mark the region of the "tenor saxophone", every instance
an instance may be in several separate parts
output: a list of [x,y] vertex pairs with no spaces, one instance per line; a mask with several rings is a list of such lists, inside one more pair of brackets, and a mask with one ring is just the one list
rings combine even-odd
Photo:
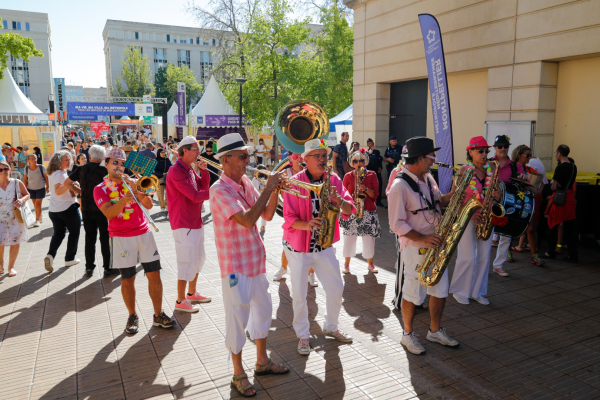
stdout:
[[322,226],[315,234],[316,243],[324,249],[331,247],[333,243],[336,224],[338,216],[341,209],[328,199],[331,193],[331,183],[330,179],[331,173],[331,167],[327,165],[326,170],[323,176],[323,185],[320,193],[321,207],[319,213],[319,217],[323,218]]
[[427,250],[421,264],[417,266],[417,270],[420,282],[426,286],[434,286],[439,283],[456,248],[460,239],[466,228],[473,214],[482,207],[479,201],[473,197],[463,206],[467,188],[474,174],[474,169],[469,169],[459,176],[456,190],[452,197],[440,224],[436,229],[434,233],[438,235],[442,238],[442,243],[440,247],[436,248],[432,247]]
[[365,167],[361,167],[357,170],[355,170],[355,187],[353,195],[353,199],[356,209],[357,209],[356,216],[357,219],[362,219],[364,215],[365,204],[364,203],[366,198],[366,194],[362,192],[359,188],[363,181],[366,176],[366,171]]
[[498,165],[497,161],[489,161],[490,163],[494,163],[496,167],[489,187],[485,196],[482,212],[482,218],[480,222],[476,227],[476,231],[477,239],[486,241],[490,238],[494,225],[492,221],[492,217],[503,217],[505,213],[504,207],[500,204],[494,202],[492,193],[496,189],[498,182],[499,165]]

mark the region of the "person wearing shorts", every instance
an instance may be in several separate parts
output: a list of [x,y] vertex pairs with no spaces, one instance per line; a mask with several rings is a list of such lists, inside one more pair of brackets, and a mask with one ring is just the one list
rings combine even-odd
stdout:
[[24,168],[24,183],[30,195],[30,198],[33,202],[36,213],[36,220],[34,227],[40,226],[42,222],[42,202],[49,190],[48,178],[45,167],[41,164],[37,164],[37,158],[35,154],[31,154],[27,156],[27,161],[28,165]]
[[[111,149],[105,158],[105,163],[108,173],[103,182],[94,188],[94,199],[98,207],[108,220],[108,227],[111,249],[111,268],[119,270],[122,278],[121,290],[129,315],[125,331],[130,334],[138,332],[138,319],[135,308],[135,279],[137,263],[141,263],[148,281],[148,288],[154,310],[153,325],[165,328],[170,328],[175,324],[162,310],[162,294],[163,290],[160,275],[160,255],[144,214],[134,199],[134,195],[141,205],[148,209],[152,208],[152,199],[136,190],[135,181],[131,179],[124,173],[125,153],[119,149]],[[128,190],[123,184],[124,179],[132,190]]]

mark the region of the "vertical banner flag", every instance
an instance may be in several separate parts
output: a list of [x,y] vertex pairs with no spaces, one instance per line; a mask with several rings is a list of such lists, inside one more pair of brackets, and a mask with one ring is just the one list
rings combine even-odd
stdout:
[[65,78],[54,78],[55,92],[55,98],[56,102],[55,104],[57,113],[62,113],[66,111],[67,105],[66,95],[65,90]]
[[[454,165],[453,154],[452,126],[451,122],[450,105],[445,62],[440,27],[435,17],[429,14],[419,14],[419,20],[424,43],[431,97],[432,111],[434,126],[436,147],[442,147],[437,153],[437,161],[445,164]],[[443,193],[448,193],[452,186],[452,170],[447,168],[439,167],[438,174],[440,188]]]
[[178,111],[176,125],[179,126],[185,126],[186,124],[186,92],[185,94],[186,88],[186,84],[178,81],[177,86],[177,97]]

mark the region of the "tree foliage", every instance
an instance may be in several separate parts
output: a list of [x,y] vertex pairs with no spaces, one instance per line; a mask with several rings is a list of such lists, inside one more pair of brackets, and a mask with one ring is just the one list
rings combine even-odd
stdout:
[[[43,57],[44,55],[42,51],[36,48],[33,39],[24,37],[12,32],[8,32],[0,35],[0,79],[3,78],[4,69],[8,67],[9,53],[16,58],[22,58],[24,61],[29,62],[31,57]],[[2,20],[0,17],[0,24]]]
[[177,82],[182,82],[186,84],[186,110],[188,109],[192,101],[195,102],[199,99],[202,88],[202,85],[197,83],[196,79],[192,70],[187,67],[178,67],[169,62],[166,67],[160,67],[155,78],[156,96],[158,97],[167,98],[167,104],[170,106],[177,98]]
[[115,80],[114,86],[111,87],[111,95],[117,97],[141,97],[148,94],[155,95],[155,89],[152,78],[152,72],[150,66],[149,60],[147,55],[142,55],[141,49],[132,46],[128,46],[123,50],[124,56],[122,61],[121,76]]

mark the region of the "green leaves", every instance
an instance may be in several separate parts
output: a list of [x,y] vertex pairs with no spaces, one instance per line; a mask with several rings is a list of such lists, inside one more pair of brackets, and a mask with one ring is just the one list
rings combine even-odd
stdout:
[[115,85],[111,88],[112,96],[123,97],[141,97],[146,94],[155,95],[155,88],[152,79],[152,73],[149,64],[149,60],[147,55],[142,56],[141,50],[135,46],[129,46],[123,50],[124,56],[122,61],[121,76],[115,80]]
[[2,79],[4,70],[8,65],[9,55],[8,53],[12,54],[14,58],[21,58],[25,61],[29,62],[31,57],[43,57],[44,55],[40,50],[36,48],[33,39],[24,37],[12,32],[8,32],[0,35],[0,62],[1,66],[0,71],[0,79]]
[[197,83],[193,71],[186,66],[178,67],[171,63],[168,63],[167,67],[160,67],[155,78],[156,92],[156,96],[167,98],[169,106],[177,99],[177,82],[182,82],[186,84],[186,110],[189,109],[191,102],[199,99],[202,85]]

